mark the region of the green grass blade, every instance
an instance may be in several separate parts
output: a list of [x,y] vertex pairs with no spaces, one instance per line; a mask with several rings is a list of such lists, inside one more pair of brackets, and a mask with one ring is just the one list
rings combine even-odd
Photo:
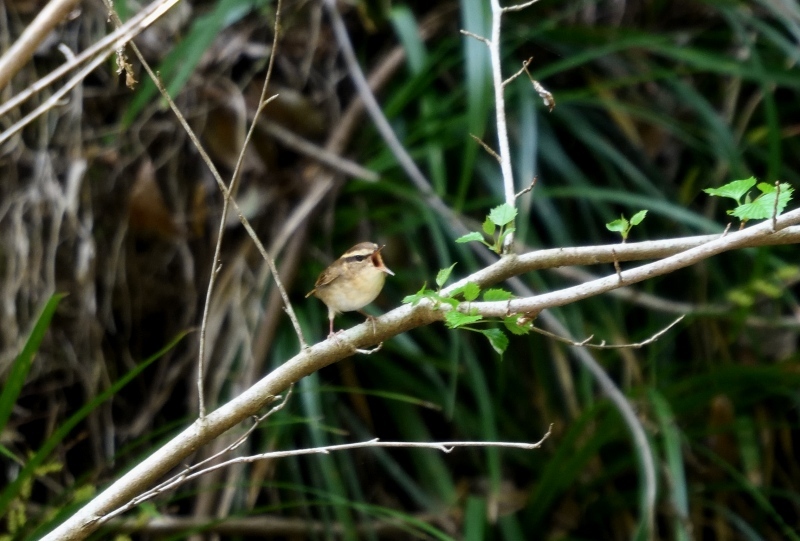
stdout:
[[59,303],[67,294],[54,294],[47,301],[32,330],[22,350],[13,363],[0,396],[0,434],[7,423],[14,405],[24,385],[35,355],[47,330]]
[[4,488],[0,494],[0,510],[6,509],[12,499],[17,496],[22,485],[49,456],[59,443],[71,432],[74,427],[84,419],[101,404],[125,386],[151,364],[173,348],[188,333],[184,332],[180,334],[160,350],[139,364],[108,388],[78,410],[61,424],[26,464],[15,479]]
[[666,462],[666,470],[669,480],[666,485],[670,492],[669,496],[673,507],[677,515],[673,521],[676,541],[688,541],[692,538],[686,528],[689,518],[689,498],[687,482],[683,458],[681,436],[675,417],[669,404],[662,394],[655,389],[650,389],[649,398],[658,421],[663,445],[663,451]]
[[464,520],[464,541],[481,541],[486,538],[486,528],[487,524],[486,515],[486,501],[482,498],[475,496],[470,496],[467,501]]

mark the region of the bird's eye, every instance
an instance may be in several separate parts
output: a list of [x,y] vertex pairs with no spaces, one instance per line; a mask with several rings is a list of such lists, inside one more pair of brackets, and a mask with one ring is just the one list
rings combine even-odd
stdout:
[[354,256],[356,261],[359,262],[363,261],[365,260],[367,256],[363,255],[356,255],[358,256]]

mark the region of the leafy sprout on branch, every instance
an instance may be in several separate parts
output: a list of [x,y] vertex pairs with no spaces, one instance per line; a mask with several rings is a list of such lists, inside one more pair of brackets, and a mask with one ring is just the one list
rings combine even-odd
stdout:
[[[513,223],[517,215],[517,209],[508,203],[504,203],[492,209],[484,222],[482,227],[483,233],[475,231],[466,234],[456,239],[456,243],[465,243],[474,241],[482,243],[496,253],[501,254],[503,250],[503,245],[506,237],[515,231]],[[493,240],[491,242],[486,242],[484,234]]]
[[[728,210],[727,214],[738,218],[743,226],[749,220],[758,220],[774,218],[781,214],[793,196],[793,187],[787,183],[775,183],[774,185],[766,183],[757,183],[756,177],[733,181],[718,188],[708,188],[703,191],[709,195],[734,199],[738,205],[733,209]],[[754,185],[761,193],[752,199],[749,192]]]
[[647,210],[641,210],[632,216],[630,220],[627,220],[622,214],[620,218],[606,224],[606,228],[610,231],[614,232],[618,232],[621,234],[623,243],[626,241],[629,234],[633,227],[641,223],[647,214]]

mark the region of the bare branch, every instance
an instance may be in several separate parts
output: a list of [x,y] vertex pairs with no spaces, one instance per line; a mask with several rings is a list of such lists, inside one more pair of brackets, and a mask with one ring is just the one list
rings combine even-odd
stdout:
[[283,409],[291,395],[293,390],[293,385],[291,385],[285,395],[272,397],[272,400],[282,399],[279,403],[261,416],[254,416],[254,422],[240,437],[220,451],[195,464],[188,466],[177,474],[160,483],[151,489],[138,495],[122,506],[110,513],[96,520],[101,524],[133,508],[142,502],[147,501],[183,483],[190,478],[195,477],[194,473],[198,471],[204,465],[229,452],[234,450],[247,440],[252,433],[266,418]]
[[31,59],[36,50],[52,29],[63,22],[69,12],[78,4],[80,0],[52,0],[45,5],[34,19],[25,29],[19,37],[0,58],[0,89],[4,88],[11,80],[14,75]]
[[644,341],[628,344],[606,344],[604,340],[597,344],[592,344],[591,341],[595,335],[588,336],[585,340],[578,342],[534,326],[530,327],[532,331],[566,344],[578,347],[586,347],[596,349],[639,349],[656,341],[678,323],[684,319],[686,315],[682,315],[665,327]]
[[[234,205],[240,220],[270,268],[302,348],[308,348],[286,291],[280,279],[275,263],[266,251],[252,228],[231,196],[231,192],[238,177],[244,154],[261,111],[272,99],[265,99],[267,86],[271,75],[277,43],[280,18],[281,0],[277,0],[273,47],[259,104],[237,161],[229,188],[225,184],[200,142],[177,107],[158,76],[153,71],[135,44],[131,43],[132,49],[184,128],[217,182],[223,194],[223,207],[212,264],[212,270],[207,291],[200,331],[198,362],[198,377],[197,381],[199,408],[199,414],[202,419],[205,415],[205,409],[203,385],[205,354],[205,336],[212,292],[219,270],[218,263],[229,203]],[[110,12],[115,20],[119,21],[110,3],[106,0]]]
[[[503,317],[510,307],[512,313],[528,313],[551,307],[564,305],[618,288],[678,270],[723,252],[766,241],[779,233],[772,233],[772,224],[768,221],[723,237],[718,237],[696,247],[658,261],[590,282],[572,287],[523,299],[513,299],[509,304],[505,301],[470,303],[470,309],[476,310],[479,314],[490,317]],[[800,208],[777,217],[777,230],[800,222]],[[519,267],[521,257],[505,258],[496,264]],[[462,285],[462,280],[442,290],[446,293]],[[616,259],[618,247],[614,247],[611,251]],[[475,281],[475,274],[468,281]],[[446,311],[447,307],[442,307],[441,311]]]
[[[515,208],[515,190],[506,117],[500,46],[501,40],[501,22],[503,11],[498,0],[491,0],[492,15],[491,34],[489,47],[490,51],[492,77],[495,103],[495,121],[497,130],[498,146],[498,153],[501,158],[500,163],[503,182],[505,203]],[[513,245],[514,234],[510,233],[504,238],[503,249],[504,253],[510,251]]]
[[105,55],[98,55],[86,66],[70,79],[60,88],[51,95],[41,104],[0,134],[0,145],[6,142],[14,135],[37,118],[54,107],[61,105],[65,96],[76,86],[93,71],[106,60],[109,53]]
[[[51,96],[47,103],[61,98],[98,66],[104,62],[107,57],[155,22],[180,0],[156,0],[134,16],[121,27],[81,53],[73,60],[66,63],[40,79],[12,98],[0,105],[0,117],[4,116],[10,111],[49,85],[54,81],[85,62],[90,61],[91,68],[86,67],[55,93],[59,95],[57,99]],[[37,108],[0,135],[0,145],[17,131],[45,112],[49,107]]]
[[284,145],[315,160],[340,173],[370,182],[377,182],[380,177],[377,173],[364,167],[359,164],[315,144],[301,137],[277,123],[261,119],[260,126],[265,132],[274,137]]
[[460,33],[464,35],[475,39],[484,43],[488,46],[491,46],[491,42],[486,38],[465,30],[461,29]]
[[531,61],[532,61],[533,57],[531,57],[522,63],[522,67],[514,74],[508,78],[502,83],[503,87],[507,86],[510,83],[522,74],[522,73],[527,72],[527,68]]
[[531,192],[535,186],[538,179],[538,176],[534,176],[534,177],[530,185],[522,190],[515,194],[515,200],[517,199],[526,193]]
[[[621,268],[618,260],[616,256],[616,251],[612,248],[613,264],[620,284],[624,283],[623,282],[623,280],[621,272]],[[623,245],[624,243],[624,238],[623,240]]]
[[[146,486],[163,476],[199,447],[258,411],[275,396],[303,377],[352,354],[352,348],[336,340],[327,340],[301,351],[230,401],[207,415],[203,422],[196,421],[122,476],[44,539],[81,539],[96,528],[92,521],[125,504]],[[670,272],[727,250],[749,246],[797,242],[800,238],[800,228],[785,229],[791,224],[800,223],[800,209],[778,216],[776,233],[772,233],[769,221],[723,237],[717,235],[657,242],[639,243],[613,247],[620,260],[645,257],[652,258],[660,250],[686,250],[663,260],[622,272],[623,279],[628,284]],[[342,341],[363,349],[416,327],[426,325],[443,318],[444,310],[433,310],[425,300],[415,306],[403,305],[376,319],[378,324],[374,333],[371,324],[364,323],[341,332]],[[471,303],[479,312],[489,316],[505,314],[508,308],[517,313],[533,313],[550,306],[559,306],[619,287],[616,275],[558,292],[546,293],[538,296],[497,303]],[[583,249],[542,251],[551,253],[542,259],[537,252],[520,256],[510,255],[446,288],[443,294],[472,280],[482,288],[553,262],[562,251],[561,264],[570,264]],[[623,414],[635,437],[637,449],[641,449],[647,469],[648,502],[654,498],[655,481],[646,437],[629,405],[602,368],[589,356],[584,356],[581,361],[590,371]],[[595,248],[592,257],[605,253],[606,263],[611,261],[611,247]],[[708,240],[691,250],[686,247],[704,240]],[[581,256],[584,261],[593,250],[585,250]],[[576,349],[576,355],[583,355],[584,349]],[[540,318],[549,316],[544,312]]]
[[139,496],[124,506],[104,516],[96,518],[97,522],[101,524],[131,508],[199,477],[220,469],[226,468],[236,464],[251,463],[263,460],[271,460],[282,458],[315,454],[327,454],[338,451],[367,448],[418,448],[438,450],[448,454],[456,448],[467,447],[471,448],[492,447],[531,450],[540,448],[552,432],[553,425],[550,424],[547,433],[536,443],[518,442],[486,441],[419,442],[384,442],[377,438],[362,442],[332,445],[312,448],[283,451],[274,451],[243,457],[238,457],[201,469],[194,465],[190,474],[189,468],[153,489]]
[[430,184],[397,137],[372,93],[359,65],[346,28],[336,6],[335,0],[325,0],[324,4],[331,20],[332,27],[346,64],[351,78],[366,108],[376,127],[400,165],[415,185],[424,195],[432,192]]
[[505,7],[503,8],[503,12],[514,12],[523,10],[529,7],[539,0],[530,0],[521,4]]
[[482,140],[478,137],[472,134],[468,134],[479,144],[492,156],[496,159],[499,163],[501,160],[500,156],[490,147]]

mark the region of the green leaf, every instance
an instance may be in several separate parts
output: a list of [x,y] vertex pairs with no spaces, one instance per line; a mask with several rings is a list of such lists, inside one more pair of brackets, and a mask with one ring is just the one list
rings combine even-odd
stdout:
[[500,243],[498,244],[502,244],[505,238],[516,230],[514,227],[508,227],[503,233],[500,237],[498,242]]
[[469,282],[464,286],[463,293],[464,297],[466,301],[470,302],[476,300],[480,293],[480,287],[473,282]]
[[509,339],[501,329],[486,329],[479,331],[486,336],[495,351],[502,356],[509,344]]
[[[440,303],[444,303],[452,307],[452,308],[456,308],[462,302],[452,297],[445,297],[438,295],[436,295],[431,297],[435,302]],[[434,308],[438,309],[438,306]]]
[[55,294],[49,298],[34,325],[22,350],[16,358],[12,365],[0,396],[0,433],[5,426],[10,416],[14,405],[23,387],[32,363],[59,303],[65,296],[65,294]]
[[507,203],[501,205],[492,209],[489,215],[489,220],[498,226],[504,226],[513,221],[517,214],[517,209]]
[[402,304],[410,304],[415,307],[421,300],[425,298],[429,298],[433,292],[427,290],[427,285],[428,284],[424,283],[421,289],[416,293],[412,295],[405,296],[402,300]]
[[483,224],[483,230],[487,235],[492,236],[494,235],[496,227],[494,222],[492,222],[490,218],[487,217]]
[[[775,207],[776,192],[773,187],[772,193],[765,193],[751,202],[740,205],[729,213],[743,221],[752,220],[768,219],[772,218]],[[780,185],[781,189],[777,207],[777,215],[780,215],[792,197],[794,189],[790,185],[785,183]]]
[[437,274],[436,279],[436,283],[440,289],[448,280],[453,269],[457,263],[455,263],[447,268],[440,270]]
[[462,313],[456,310],[450,310],[445,315],[445,323],[447,327],[453,329],[476,322],[481,320],[483,316],[475,314],[473,315]]
[[775,190],[775,186],[771,184],[761,182],[763,183],[758,183],[756,186],[758,190],[765,194],[774,192]]
[[505,301],[514,298],[513,294],[500,288],[494,288],[488,290],[484,292],[483,298],[485,302],[501,301]]
[[456,243],[465,243],[475,241],[484,242],[483,235],[479,232],[471,232],[460,237],[455,240]]
[[756,183],[755,177],[749,177],[751,178],[733,181],[718,188],[709,188],[702,190],[708,194],[714,196],[726,197],[734,199],[738,203],[741,199]]
[[512,334],[517,335],[526,335],[530,331],[530,327],[521,325],[518,322],[521,316],[517,314],[515,315],[507,316],[503,321],[504,325]]
[[642,210],[634,214],[630,220],[630,224],[634,226],[637,225],[642,222],[646,215],[648,211],[646,210]]
[[627,231],[629,227],[629,223],[624,217],[605,224],[608,230],[614,232],[618,232],[622,233]]

